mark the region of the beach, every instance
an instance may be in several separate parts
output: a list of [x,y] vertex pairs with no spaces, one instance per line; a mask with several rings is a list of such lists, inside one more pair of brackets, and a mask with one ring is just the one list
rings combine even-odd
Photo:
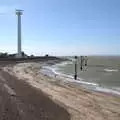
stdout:
[[44,63],[34,62],[30,62],[26,63],[20,63],[13,66],[14,65],[9,65],[1,69],[6,72],[13,76],[17,77],[19,81],[23,81],[27,84],[28,84],[32,87],[43,92],[43,94],[47,95],[49,99],[63,108],[70,114],[70,120],[119,120],[120,116],[120,96],[114,96],[114,95],[101,92],[99,92],[91,91],[85,88],[86,87],[79,86],[76,84],[72,84],[71,82],[59,79],[56,76],[52,77],[45,75],[40,71],[42,68],[42,64]]
[[[81,72],[80,65],[80,57],[78,58],[77,63],[77,72],[78,80],[82,83],[83,81],[85,86],[99,91],[100,90],[108,92],[112,92],[113,94],[115,93],[120,95],[120,63],[119,65],[120,57],[118,56],[88,56],[87,59],[87,66],[83,66],[83,70]],[[75,67],[74,59],[75,58],[71,57],[72,61],[64,62],[61,64],[56,65],[55,68],[56,69],[58,73],[64,74],[70,76],[72,78],[73,78],[75,70],[74,71]],[[68,59],[70,59],[69,57]]]
[[[57,120],[69,120],[70,118],[69,113],[62,107],[57,104],[53,101],[45,94],[40,90],[39,90],[25,82],[24,79],[19,80],[15,75],[9,74],[11,72],[5,72],[2,68],[8,64],[0,64],[3,67],[0,67],[0,120]],[[10,61],[9,64],[13,66],[13,63],[12,65]]]

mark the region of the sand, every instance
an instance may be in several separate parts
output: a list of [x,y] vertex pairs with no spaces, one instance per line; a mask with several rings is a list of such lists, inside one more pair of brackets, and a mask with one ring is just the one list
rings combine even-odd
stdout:
[[39,90],[34,87],[33,87],[22,80],[18,80],[15,76],[11,75],[8,73],[4,71],[0,70],[0,120],[70,120],[70,116],[68,112],[62,107],[57,104],[53,101],[45,94],[40,90]]
[[120,120],[120,97],[118,96],[107,95],[107,94],[90,91],[80,86],[80,87],[68,82],[66,82],[57,78],[52,78],[48,76],[44,75],[40,72],[40,69],[42,65],[40,63],[36,63],[32,62],[34,63],[23,63],[17,64],[14,66],[10,66],[4,67],[4,71],[6,71],[12,75],[16,76],[19,80],[23,80],[31,86],[41,90],[44,93],[51,99],[56,103],[63,107],[70,113],[71,119],[72,120]]

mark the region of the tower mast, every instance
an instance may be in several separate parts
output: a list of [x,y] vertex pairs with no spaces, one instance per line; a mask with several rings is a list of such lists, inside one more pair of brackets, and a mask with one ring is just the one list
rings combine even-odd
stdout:
[[22,57],[21,50],[21,15],[23,14],[23,10],[16,10],[16,14],[18,18],[18,22],[17,25],[18,23],[17,28],[17,32],[18,36],[17,37],[18,41],[17,45],[18,43],[18,57],[21,58]]

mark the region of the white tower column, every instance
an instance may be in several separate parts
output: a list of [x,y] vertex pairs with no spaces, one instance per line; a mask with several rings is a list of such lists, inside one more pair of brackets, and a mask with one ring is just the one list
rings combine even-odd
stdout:
[[18,43],[18,56],[19,58],[22,57],[21,50],[21,20],[22,10],[16,10],[16,14],[18,18],[18,24],[17,28],[18,36],[17,35]]

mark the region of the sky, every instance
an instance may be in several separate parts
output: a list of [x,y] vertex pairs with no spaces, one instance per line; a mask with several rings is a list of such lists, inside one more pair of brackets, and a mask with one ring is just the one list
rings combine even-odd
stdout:
[[24,10],[22,17],[22,49],[25,53],[29,54],[40,55],[44,55],[46,54],[59,56],[82,55],[120,55],[120,0],[0,0],[0,52],[17,53],[17,17],[15,14],[15,9],[20,9]]

